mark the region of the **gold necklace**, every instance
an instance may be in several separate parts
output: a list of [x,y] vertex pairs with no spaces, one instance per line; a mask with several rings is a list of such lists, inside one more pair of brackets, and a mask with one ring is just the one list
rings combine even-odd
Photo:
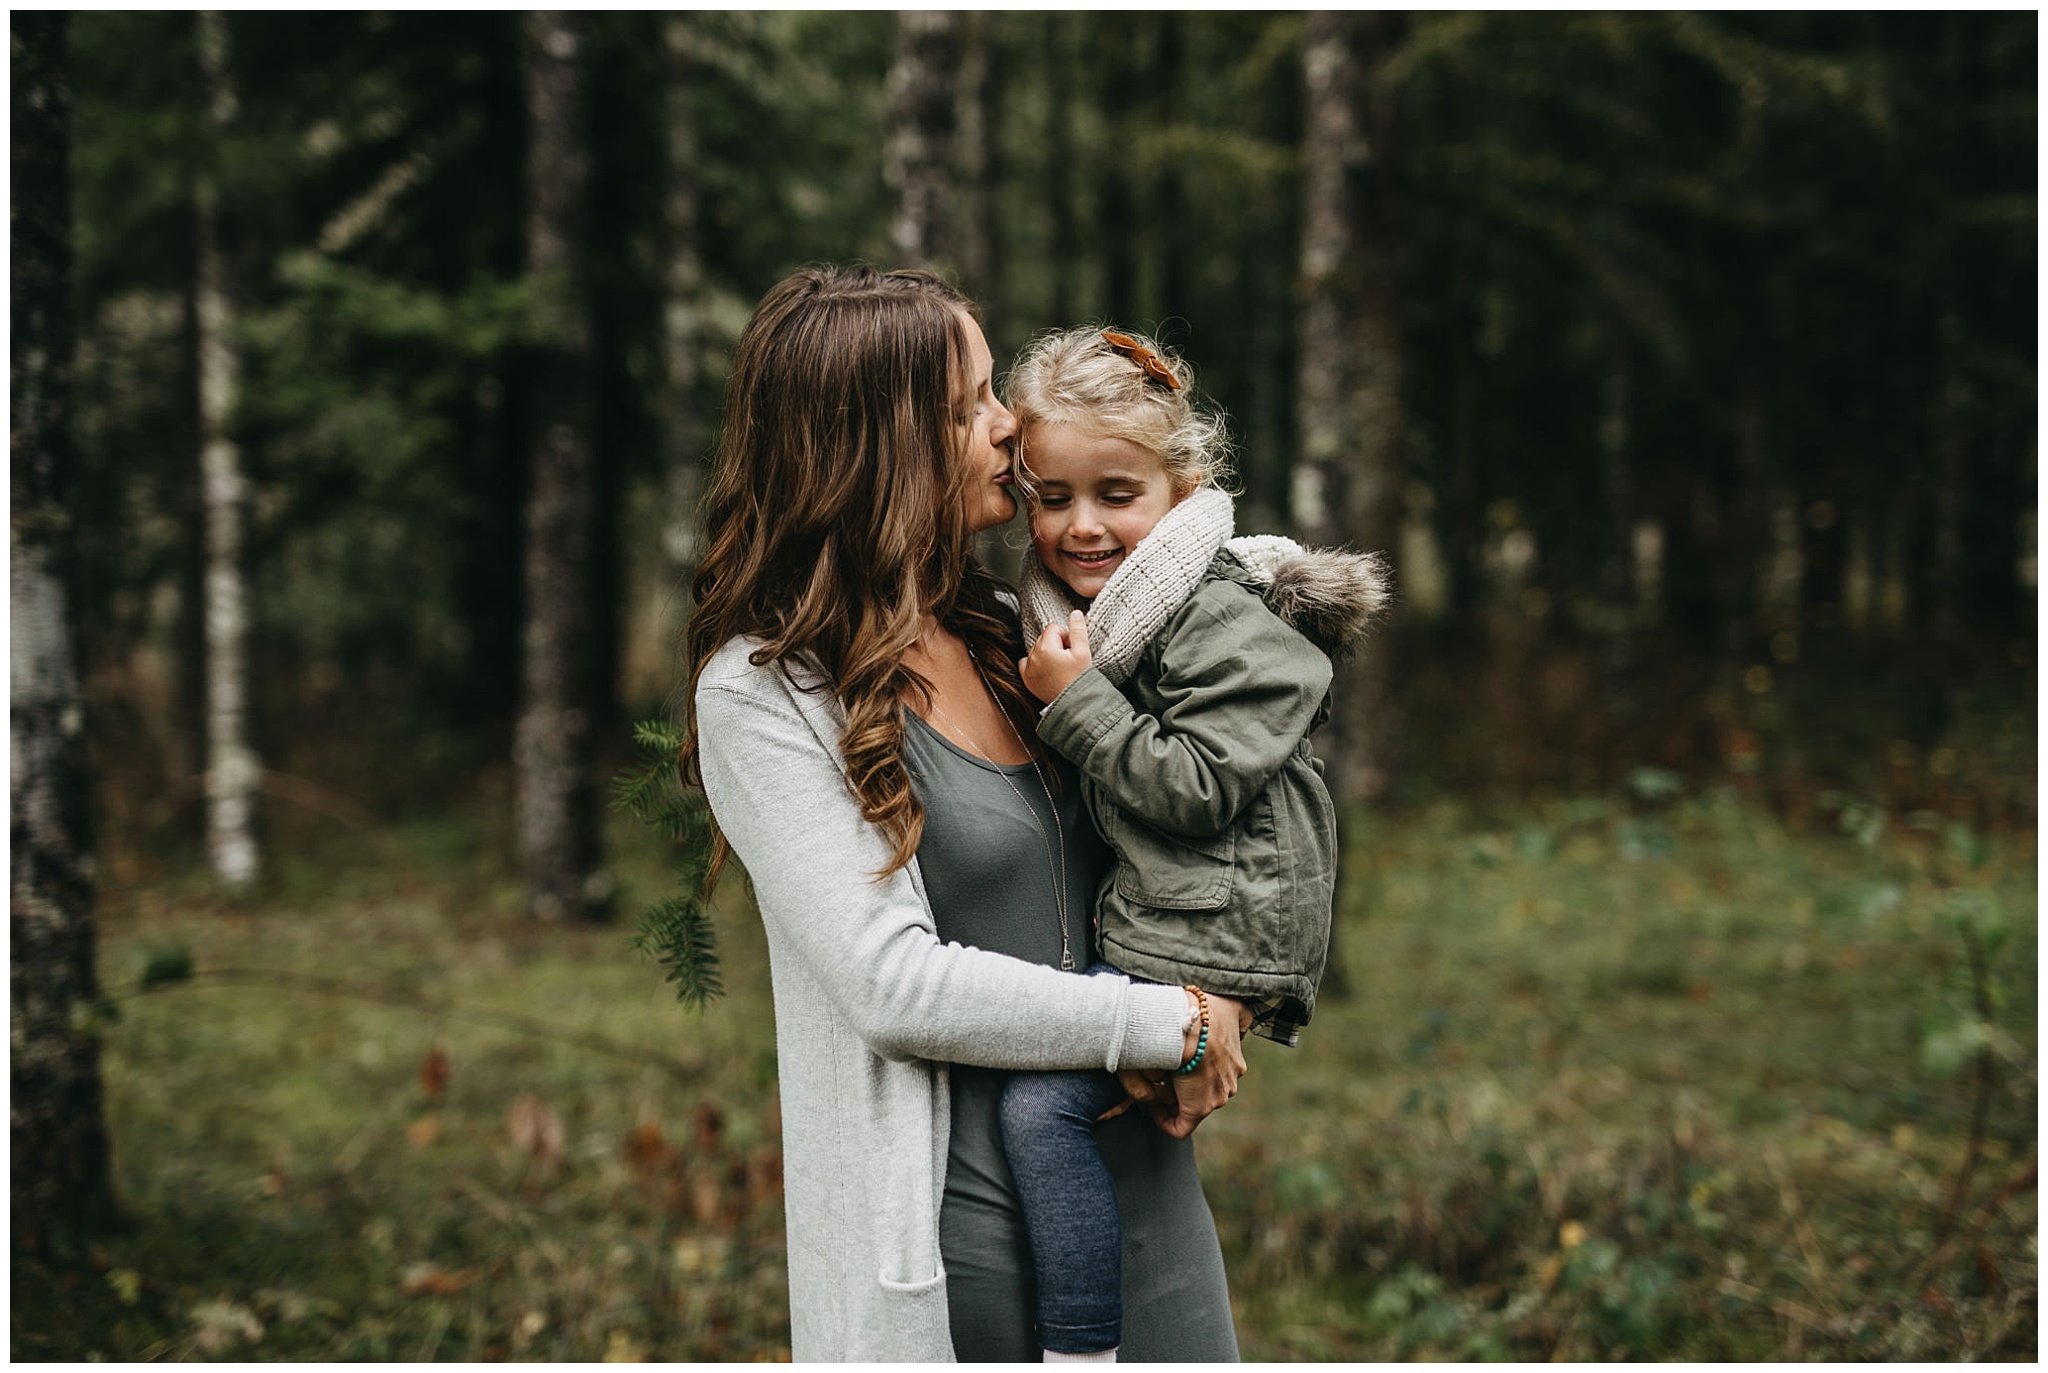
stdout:
[[933,695],[928,701],[932,709],[967,742],[970,749],[997,773],[1017,798],[1044,846],[1051,875],[1062,948],[1059,966],[1062,971],[1073,972],[1078,968],[1071,952],[1064,830],[1057,805],[1037,754],[1026,745],[990,686],[978,662],[973,659],[970,649],[970,659],[986,691],[1022,750],[1027,753],[1046,798],[1059,838],[1057,864],[1054,858],[1055,847],[1030,804],[1008,775],[964,728],[948,714]]

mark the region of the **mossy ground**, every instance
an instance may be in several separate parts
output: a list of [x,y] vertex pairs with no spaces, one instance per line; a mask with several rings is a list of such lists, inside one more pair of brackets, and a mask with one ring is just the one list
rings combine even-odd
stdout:
[[[2037,941],[2034,835],[1948,833],[1929,816],[1874,832],[1863,816],[1803,834],[1727,793],[1646,803],[1587,798],[1497,812],[1446,802],[1363,827],[1347,869],[1340,940],[1348,994],[1327,999],[1297,1052],[1255,1042],[1244,1094],[1198,1136],[1203,1172],[1224,1239],[1243,1353],[1253,1359],[2031,1359],[2036,1348]],[[152,948],[189,947],[198,978],[124,1000],[105,1036],[108,1117],[129,1228],[55,1266],[14,1260],[12,1350],[21,1359],[770,1359],[787,1356],[774,1065],[764,946],[738,878],[728,878],[717,911],[729,993],[706,1013],[683,1012],[615,930],[531,926],[485,824],[434,821],[299,849],[256,898],[230,903],[176,865],[114,870],[103,888],[102,968],[110,992],[131,992]],[[1995,1085],[1971,1188],[1946,1244],[1939,1238],[1970,1135],[1975,1061],[1953,1050],[1975,992],[1959,918],[1992,937]],[[662,856],[624,821],[614,831],[627,907],[656,889]],[[554,1039],[484,1023],[501,1012],[545,1023]]]

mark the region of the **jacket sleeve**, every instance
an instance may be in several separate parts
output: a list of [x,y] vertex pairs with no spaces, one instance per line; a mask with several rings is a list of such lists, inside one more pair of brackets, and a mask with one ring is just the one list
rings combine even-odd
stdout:
[[1119,807],[1162,831],[1195,839],[1224,832],[1279,771],[1307,733],[1332,681],[1329,658],[1271,612],[1249,590],[1232,583],[1208,583],[1169,626],[1156,690],[1167,704],[1157,716],[1140,713],[1107,677],[1092,667],[1070,684],[1041,716],[1039,735],[1106,791]]
[[832,753],[790,703],[727,687],[699,684],[697,711],[703,783],[713,814],[751,878],[760,914],[778,951],[794,958],[876,1054],[893,1059],[923,1058],[1019,1069],[1174,1067],[1181,1061],[1184,999],[1181,989],[1066,973],[1003,955],[941,942],[907,869],[876,880],[892,852],[880,829],[863,818]]

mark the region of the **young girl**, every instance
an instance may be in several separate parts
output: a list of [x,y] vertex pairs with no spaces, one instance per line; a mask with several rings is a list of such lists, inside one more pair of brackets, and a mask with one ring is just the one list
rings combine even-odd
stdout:
[[[1220,487],[1228,439],[1223,422],[1192,404],[1188,365],[1147,338],[1086,328],[1048,336],[1029,348],[1009,379],[1030,503],[1031,542],[1019,593],[1027,643],[1024,682],[1045,706],[1037,732],[1078,769],[1089,811],[1118,860],[1095,905],[1096,971],[1188,986],[1207,1011],[1205,992],[1229,994],[1251,1007],[1256,1031],[1291,1046],[1310,1017],[1327,950],[1336,857],[1335,814],[1307,736],[1328,717],[1333,657],[1359,635],[1388,597],[1381,561],[1371,556],[1304,549],[1283,537],[1233,538],[1232,500]],[[1015,1073],[1003,1089],[1002,1130],[1033,1250],[1039,1337],[1048,1361],[1113,1359],[1121,1328],[1121,1234],[1114,1189],[1091,1134],[1098,1118],[1124,1101],[1125,1091],[1107,1072]]]

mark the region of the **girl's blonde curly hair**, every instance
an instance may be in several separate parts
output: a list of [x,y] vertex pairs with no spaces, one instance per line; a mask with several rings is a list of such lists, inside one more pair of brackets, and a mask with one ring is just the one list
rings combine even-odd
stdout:
[[[1030,498],[1030,433],[1033,423],[1070,423],[1096,437],[1129,440],[1160,456],[1178,499],[1205,484],[1227,489],[1231,444],[1225,417],[1196,402],[1193,371],[1185,360],[1145,334],[1085,327],[1043,334],[1028,346],[1007,377],[1008,402],[1019,423],[1019,452],[1025,495]],[[1113,331],[1123,348],[1108,341]]]

